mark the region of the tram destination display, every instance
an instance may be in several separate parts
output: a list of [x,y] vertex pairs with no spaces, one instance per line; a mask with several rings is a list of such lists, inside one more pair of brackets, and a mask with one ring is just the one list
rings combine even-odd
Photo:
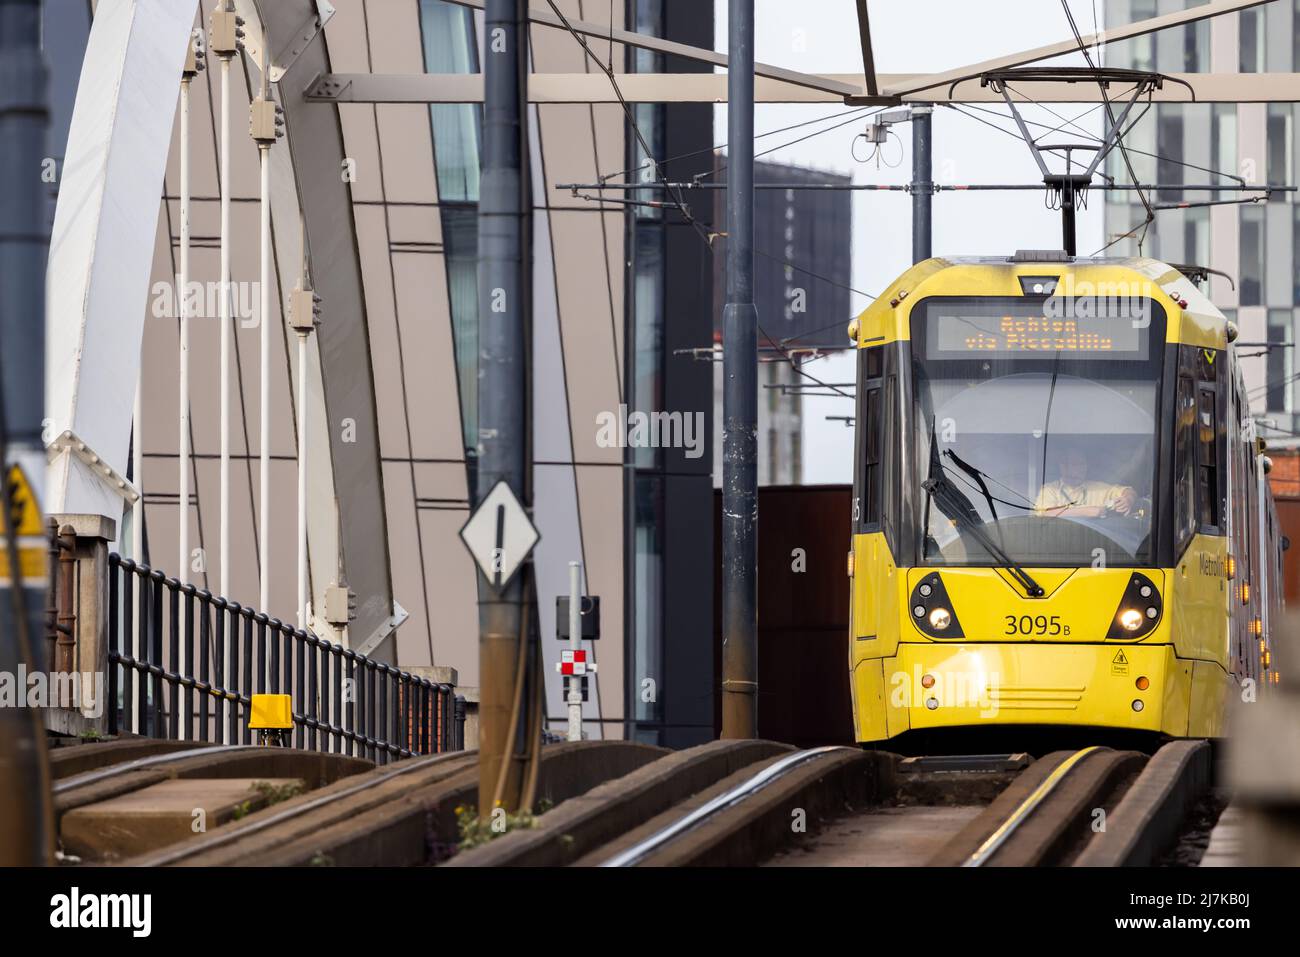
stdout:
[[1149,315],[1111,308],[1056,310],[1053,303],[1011,304],[1001,301],[980,304],[969,302],[931,304],[926,319],[926,357],[932,359],[967,359],[979,356],[998,358],[1040,356],[1058,358],[1147,360]]

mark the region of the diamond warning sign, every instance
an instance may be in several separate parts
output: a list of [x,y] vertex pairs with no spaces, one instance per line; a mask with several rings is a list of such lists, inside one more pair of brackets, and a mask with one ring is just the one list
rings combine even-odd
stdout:
[[1127,676],[1129,672],[1129,661],[1123,650],[1119,649],[1112,660],[1112,675],[1123,676]]
[[3,534],[7,528],[13,530],[21,581],[28,586],[43,586],[47,571],[47,555],[48,545],[45,540],[45,531],[38,498],[24,470],[16,463],[4,474],[3,504],[7,511],[4,524],[0,524],[0,587],[12,582],[11,557],[12,553]]
[[36,496],[26,475],[19,465],[14,464],[8,473],[6,486],[9,496],[8,500],[10,520],[10,525],[18,537],[43,535],[44,531],[39,505]]

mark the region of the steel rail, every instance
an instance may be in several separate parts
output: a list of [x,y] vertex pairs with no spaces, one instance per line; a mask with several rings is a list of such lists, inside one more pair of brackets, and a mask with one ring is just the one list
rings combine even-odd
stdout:
[[300,805],[296,805],[266,817],[229,830],[209,833],[206,840],[199,846],[184,843],[160,855],[150,855],[150,866],[164,866],[191,855],[205,852],[262,831],[276,824],[295,818],[333,802],[338,801],[426,767],[445,758],[450,765],[458,759],[464,760],[476,757],[475,752],[443,752],[443,753],[425,756],[355,784],[338,792],[320,795]]
[[197,756],[240,750],[258,750],[258,745],[220,745],[202,748],[192,749],[145,757],[76,775],[55,783],[52,791],[56,794],[61,793],[135,770],[170,763]]
[[822,755],[836,751],[855,750],[840,746],[823,746],[790,754],[771,764],[745,781],[713,799],[661,830],[603,862],[600,867],[633,867],[652,853],[683,834],[699,826],[711,817],[738,804],[798,767]]
[[960,866],[967,867],[983,866],[1034,812],[1068,775],[1071,770],[1077,767],[1090,755],[1107,749],[1097,746],[1090,746],[1074,753],[1059,764],[1024,800],[1006,819]]

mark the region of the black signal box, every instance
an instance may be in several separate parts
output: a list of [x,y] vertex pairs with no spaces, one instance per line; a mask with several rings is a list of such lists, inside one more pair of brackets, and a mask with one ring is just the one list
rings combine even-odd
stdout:
[[[580,616],[581,626],[581,640],[597,640],[600,636],[600,600],[598,596],[584,596],[581,600]],[[569,597],[561,596],[556,599],[556,630],[558,639],[567,641],[569,637]]]

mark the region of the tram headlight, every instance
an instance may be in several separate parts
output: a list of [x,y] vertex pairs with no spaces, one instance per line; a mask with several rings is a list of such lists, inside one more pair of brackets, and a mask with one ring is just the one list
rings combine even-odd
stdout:
[[965,637],[958,617],[939,573],[932,571],[915,584],[911,593],[909,607],[913,623],[920,632],[932,638],[959,639]]
[[1120,600],[1107,635],[1107,639],[1130,639],[1143,637],[1154,630],[1161,619],[1163,604],[1159,589],[1148,575],[1132,571]]
[[1119,621],[1122,626],[1130,631],[1135,631],[1140,628],[1143,622],[1143,616],[1141,612],[1136,609],[1130,608],[1122,611],[1119,616]]

